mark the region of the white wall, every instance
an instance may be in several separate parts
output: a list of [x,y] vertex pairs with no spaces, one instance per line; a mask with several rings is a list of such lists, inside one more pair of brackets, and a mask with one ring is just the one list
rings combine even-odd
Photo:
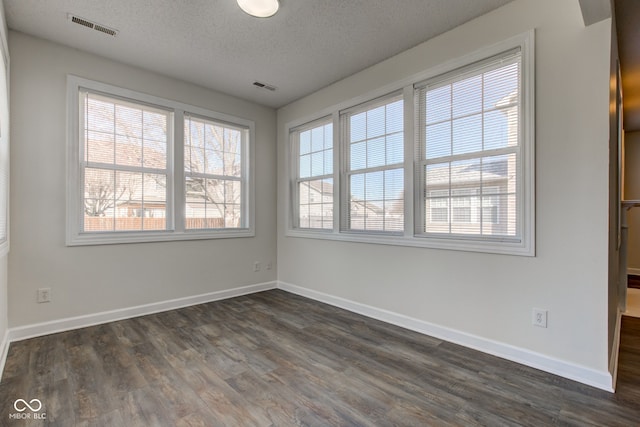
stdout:
[[[253,261],[276,262],[275,206],[276,188],[276,149],[275,110],[83,52],[19,33],[9,32],[9,45],[12,58],[11,66],[12,184],[11,215],[12,249],[9,258],[9,327],[15,327],[201,294],[275,280],[275,270],[253,273]],[[256,238],[251,238],[74,247],[65,247],[66,129],[66,77],[68,73],[252,120],[256,122]],[[36,304],[36,288],[51,287],[52,302]],[[0,278],[3,271],[0,261]]]
[[[8,309],[9,305],[8,298],[8,276],[7,272],[8,256],[4,255],[0,257],[0,376],[5,362],[3,351],[8,350],[8,347],[3,347],[5,343],[3,339],[8,338]],[[2,51],[0,54],[0,59],[2,56],[2,52],[7,52],[7,30],[5,17],[3,0],[0,0],[0,44]],[[4,134],[0,138],[10,138],[5,127]],[[3,108],[9,107],[7,103],[2,102]],[[6,109],[0,116],[5,117]],[[8,82],[0,82],[0,84],[4,84]]]
[[[624,193],[623,199],[630,200],[640,200],[640,131],[628,132],[625,135],[625,144]],[[632,270],[634,274],[640,274],[640,208],[635,208],[630,210],[627,217],[629,226],[628,249],[628,268]]]
[[[283,171],[288,137],[284,133],[285,124],[507,38],[531,29],[536,29],[537,256],[532,258],[285,237],[285,211],[288,185],[285,173],[279,172],[278,252],[280,281],[404,315],[423,321],[535,353],[608,376],[608,333],[607,300],[608,262],[608,152],[610,19],[585,28],[578,1],[536,0],[518,0],[278,110],[279,171]],[[549,309],[549,326],[546,330],[532,326],[533,307]]]

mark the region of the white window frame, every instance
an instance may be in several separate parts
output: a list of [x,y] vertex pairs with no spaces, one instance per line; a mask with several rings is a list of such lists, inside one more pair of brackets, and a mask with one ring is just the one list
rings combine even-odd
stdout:
[[332,173],[323,175],[302,178],[299,176],[300,164],[300,155],[299,148],[300,144],[299,135],[305,131],[329,124],[333,124],[331,116],[320,118],[292,129],[288,134],[290,139],[289,144],[291,152],[291,170],[294,176],[291,183],[291,195],[292,199],[291,208],[291,219],[293,228],[314,232],[325,233],[329,232],[333,229],[312,227],[301,227],[299,221],[300,215],[299,208],[300,204],[299,183],[306,181],[333,179],[333,198],[332,215],[335,225],[335,217],[336,189],[335,178],[336,170],[335,165],[336,151],[335,126],[332,127],[333,131],[333,138],[332,149],[334,157],[332,163],[333,164]]
[[[342,233],[389,235],[403,236],[403,230],[398,231],[394,230],[367,230],[352,228],[349,223],[349,217],[351,198],[351,176],[376,172],[382,172],[395,169],[402,169],[404,174],[406,170],[405,162],[375,167],[366,167],[354,170],[350,168],[351,157],[350,148],[351,144],[350,137],[351,132],[350,119],[353,115],[359,114],[400,100],[403,101],[403,107],[405,101],[402,90],[394,92],[355,106],[345,110],[340,111],[340,132],[339,149],[341,153],[340,169],[340,173],[342,185],[340,188],[341,194],[340,201],[341,207],[340,216],[340,229]],[[403,127],[403,136],[405,131]],[[383,218],[385,213],[383,210]]]
[[[320,232],[296,228],[293,219],[292,205],[295,201],[293,192],[289,191],[286,197],[288,205],[286,210],[287,220],[286,236],[291,237],[325,239],[343,241],[501,254],[525,256],[535,256],[535,131],[534,50],[535,38],[534,29],[460,57],[362,95],[285,124],[285,135],[290,135],[293,129],[323,118],[332,116],[334,131],[334,229]],[[520,158],[522,174],[518,183],[522,207],[521,212],[522,220],[521,239],[517,240],[473,238],[442,238],[420,234],[415,221],[421,216],[421,186],[417,185],[422,177],[415,163],[419,160],[416,154],[417,127],[415,88],[425,81],[485,60],[515,49],[520,49],[521,54],[520,133],[521,137]],[[402,90],[404,103],[405,193],[405,232],[398,235],[369,232],[351,232],[340,229],[343,214],[344,184],[345,175],[337,166],[344,165],[345,144],[340,131],[340,112],[393,93]],[[294,181],[291,144],[290,140],[286,164],[289,181]]]
[[[164,241],[251,237],[255,236],[254,179],[254,145],[255,125],[253,121],[154,96],[68,74],[67,79],[67,181],[66,246],[154,242]],[[79,95],[82,90],[88,91],[172,111],[173,121],[167,128],[171,129],[167,151],[167,230],[92,232],[83,232],[82,227],[84,213],[82,205],[84,191],[82,177],[83,171],[80,142],[80,120]],[[245,154],[243,158],[242,210],[243,224],[242,228],[201,229],[184,230],[185,205],[184,182],[184,114],[189,114],[246,129],[246,137],[243,147]]]

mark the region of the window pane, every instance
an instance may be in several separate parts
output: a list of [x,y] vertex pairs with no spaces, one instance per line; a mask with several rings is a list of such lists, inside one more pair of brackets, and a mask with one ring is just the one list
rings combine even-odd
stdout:
[[298,223],[300,228],[325,229],[329,229],[333,228],[333,179],[318,180],[304,181],[299,184],[298,195]]
[[451,155],[451,121],[444,122],[427,126],[426,131],[426,158],[431,159]]
[[381,166],[385,165],[386,161],[386,157],[385,146],[386,145],[384,137],[379,137],[368,141],[367,146],[367,167],[369,168]]
[[350,170],[356,170],[366,168],[366,147],[368,143],[364,142],[357,143],[351,144],[350,163]]
[[404,128],[404,110],[403,112],[404,105],[401,99],[397,101],[390,103],[386,105],[386,134],[390,134],[396,132],[403,132]]
[[116,104],[115,111],[115,131],[117,135],[133,138],[142,138],[143,122],[143,110],[140,108],[133,108],[128,106]]
[[304,156],[300,156],[299,163],[299,174],[300,178],[306,178],[311,176],[311,155],[302,155]]
[[[520,57],[512,56],[509,60],[480,65],[475,72],[467,70],[465,76],[453,77],[437,86],[423,88],[419,98],[424,100],[420,114],[426,114],[426,126],[422,129],[425,175],[424,223],[426,232],[465,235],[503,236],[514,237],[518,235],[519,204],[517,196],[519,171],[519,101]],[[488,154],[488,150],[500,150],[499,154]]]
[[314,152],[320,151],[324,149],[324,131],[323,127],[317,127],[311,130],[311,151]]
[[[189,130],[190,141],[185,140],[185,163],[190,157],[189,166],[185,171],[185,229],[201,229],[238,228],[242,227],[242,205],[243,201],[242,190],[243,168],[243,134],[241,130],[207,119],[191,117],[187,115],[184,120]],[[199,176],[194,176],[190,174],[198,172]]]
[[471,116],[453,120],[453,154],[456,155],[479,151],[482,151],[482,116],[480,115]]
[[294,134],[297,138],[299,154],[298,159],[299,178],[302,179],[313,177],[319,177],[333,174],[332,125],[328,124],[322,124],[309,129],[295,133]]
[[143,167],[161,169],[166,169],[167,163],[167,156],[166,151],[167,147],[166,143],[166,139],[162,142],[154,140],[143,139]]
[[350,175],[350,193],[351,209],[349,213],[350,228],[359,230],[390,231],[401,231],[404,227],[404,170],[401,168],[389,170]]
[[478,75],[453,83],[452,87],[453,105],[453,118],[480,112],[482,109],[482,76]]
[[[357,171],[362,173],[350,174],[349,193],[350,209],[346,223],[347,228],[366,231],[402,231],[404,227],[404,169],[400,167],[404,162],[404,139],[403,100],[398,96],[390,98],[389,102],[354,113],[346,113],[351,127],[351,138],[349,142],[349,171]],[[354,123],[359,127],[365,117],[366,134],[355,130]]]
[[385,107],[381,106],[370,110],[366,112],[367,128],[367,137],[368,139],[377,137],[385,134],[386,121],[385,116]]
[[86,162],[114,164],[115,146],[114,135],[111,133],[107,133],[91,131],[87,131],[85,147]]
[[117,191],[115,185],[115,172],[108,170],[90,168],[86,168],[84,172],[84,209],[85,217],[114,217],[114,210]]
[[[167,170],[167,149],[169,138],[167,134],[167,124],[170,116],[168,112],[141,105],[90,93],[85,93],[84,109],[86,129],[84,137],[85,161],[91,164],[101,164],[111,169],[84,167],[84,232],[166,230],[167,203],[166,173],[146,173],[144,169]],[[137,171],[117,169],[122,166],[132,168]]]
[[311,149],[311,130],[306,130],[308,131],[301,132],[299,136],[299,151],[301,155],[302,155],[310,153]]
[[426,123],[429,124],[440,122],[446,120],[450,120],[451,116],[451,88],[450,84],[445,86],[427,91],[425,97],[426,101]]
[[386,163],[384,164],[391,165],[404,162],[404,137],[403,133],[396,133],[386,136]]
[[367,131],[366,126],[367,126],[366,113],[362,113],[351,116],[350,121],[350,141],[354,142],[359,141],[366,139],[367,135]]

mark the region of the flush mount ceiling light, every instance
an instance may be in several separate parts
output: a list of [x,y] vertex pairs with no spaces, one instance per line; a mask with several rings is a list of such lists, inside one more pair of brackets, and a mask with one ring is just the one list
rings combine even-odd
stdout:
[[279,0],[237,0],[238,5],[243,11],[252,16],[262,18],[271,17],[278,11],[279,7]]

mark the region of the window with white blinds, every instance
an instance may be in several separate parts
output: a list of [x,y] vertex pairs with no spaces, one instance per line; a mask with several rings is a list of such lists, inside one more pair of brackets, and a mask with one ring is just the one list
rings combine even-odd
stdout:
[[247,129],[186,114],[184,121],[184,153],[185,175],[185,228],[189,230],[198,229],[240,228],[244,225],[243,192],[244,147],[247,135]]
[[250,167],[251,142],[254,126],[251,121],[73,76],[68,76],[70,137],[68,147],[67,245],[99,244],[253,236],[253,188]]
[[521,96],[521,53],[518,49],[439,77],[417,86],[419,135],[417,151],[419,155],[418,169],[420,192],[420,214],[417,219],[418,234],[444,236],[472,236],[519,240],[521,236],[522,198],[517,195],[522,178],[520,114]]
[[354,108],[342,113],[341,118],[343,137],[345,141],[346,159],[344,178],[345,189],[342,203],[343,215],[343,230],[353,231],[386,232],[402,233],[404,226],[404,132],[403,99],[401,94],[385,98]]
[[167,132],[172,116],[171,111],[83,90],[80,93],[81,115],[81,159],[83,220],[81,228],[82,232],[98,233],[120,231],[167,230],[167,152],[170,137]]
[[316,120],[286,124],[285,128],[290,137],[290,214],[287,235],[337,240],[531,256],[535,255],[534,72],[533,32],[528,32],[451,62],[402,81],[323,110]]
[[295,172],[294,183],[294,223],[297,228],[322,230],[333,229],[334,189],[333,169],[334,158],[333,135],[333,125],[330,119],[324,119],[295,129],[291,133],[291,140],[293,145],[294,167]]

